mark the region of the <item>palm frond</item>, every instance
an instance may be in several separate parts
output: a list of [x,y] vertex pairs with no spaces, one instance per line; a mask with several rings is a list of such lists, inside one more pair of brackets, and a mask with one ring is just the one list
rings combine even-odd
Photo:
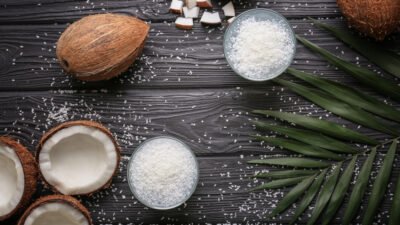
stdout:
[[400,87],[398,86],[392,81],[379,76],[373,72],[369,70],[364,68],[348,62],[338,57],[326,50],[321,48],[309,41],[301,37],[297,36],[297,39],[307,47],[312,50],[318,53],[326,59],[327,61],[336,66],[366,85],[371,87],[375,90],[379,92],[395,99],[400,100]]
[[285,187],[289,186],[294,185],[304,180],[304,179],[310,177],[308,176],[303,176],[301,177],[297,177],[289,178],[274,180],[270,182],[260,185],[251,190],[252,191],[266,189],[273,189]]
[[287,72],[292,75],[307,82],[316,87],[334,96],[344,102],[350,105],[358,107],[382,117],[398,122],[400,122],[400,111],[393,107],[380,101],[373,97],[365,94],[355,89],[336,82],[303,72],[297,70],[292,68],[288,68]]
[[274,131],[287,136],[298,141],[314,146],[325,149],[330,150],[334,152],[341,153],[353,154],[359,152],[355,148],[343,142],[316,132],[303,129],[299,129],[290,127],[285,127],[277,125],[273,125],[258,121],[253,122],[257,128],[264,130],[269,130]]
[[379,205],[382,200],[388,185],[394,159],[397,147],[397,139],[393,141],[393,142],[386,155],[382,165],[375,180],[370,198],[369,199],[367,207],[362,223],[364,225],[368,225],[372,224],[375,214],[379,207]]
[[[283,198],[268,216],[275,216],[284,211],[293,203],[302,198],[289,224],[293,224],[317,196],[313,211],[307,222],[308,225],[314,224],[320,219],[321,224],[330,224],[338,210],[343,203],[349,189],[352,189],[341,223],[345,225],[350,224],[359,212],[361,202],[367,191],[371,172],[378,148],[382,147],[388,143],[392,143],[386,155],[375,179],[362,222],[363,225],[372,224],[388,185],[397,147],[397,140],[399,136],[400,110],[370,95],[340,83],[326,79],[290,68],[286,72],[310,84],[312,87],[306,86],[283,79],[275,78],[275,82],[293,91],[330,112],[350,121],[396,137],[386,141],[380,142],[357,131],[345,127],[335,122],[303,115],[269,110],[255,110],[254,113],[272,117],[290,123],[285,126],[254,120],[255,127],[261,131],[272,131],[281,136],[271,137],[256,135],[256,139],[281,147],[297,154],[299,156],[252,160],[248,163],[263,165],[291,167],[296,168],[270,172],[259,173],[253,177],[273,180],[265,184],[264,188],[288,185],[295,185]],[[400,99],[400,87],[395,82],[380,76],[369,70],[345,61],[326,50],[321,48],[305,39],[298,37],[299,41],[307,47],[321,55],[328,61],[376,91],[394,99]],[[396,225],[400,219],[400,178],[398,178],[390,212],[389,225]],[[362,53],[365,50],[359,50],[360,45],[351,43],[358,38],[339,33],[330,27],[324,27]],[[365,160],[352,188],[350,188],[356,162],[361,160],[363,154],[368,155]],[[373,59],[375,63],[391,73],[399,70],[400,64],[393,65],[393,60],[386,65],[381,61]],[[354,142],[371,145],[369,149],[360,150],[343,141]],[[383,50],[375,49],[380,54],[386,54]],[[347,164],[346,168],[340,173],[342,166]],[[327,171],[331,171],[329,176]],[[303,157],[312,157],[313,159]]]
[[354,35],[350,31],[341,30],[333,26],[322,23],[316,20],[312,19],[312,20],[317,26],[322,28],[332,33],[335,37],[339,39],[360,53],[372,62],[389,73],[395,76],[400,78],[400,56],[395,53],[382,48],[376,43],[367,40],[358,36]]
[[316,131],[329,136],[338,138],[344,140],[353,141],[368,144],[375,145],[379,143],[379,142],[371,138],[356,131],[346,128],[339,124],[330,121],[318,119],[306,116],[298,115],[291,113],[281,112],[269,110],[255,110],[252,112],[259,114],[270,116],[304,127],[308,129]]

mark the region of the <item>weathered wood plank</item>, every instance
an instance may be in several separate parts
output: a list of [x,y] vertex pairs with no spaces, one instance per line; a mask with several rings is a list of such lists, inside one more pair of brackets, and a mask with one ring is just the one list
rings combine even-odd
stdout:
[[[142,58],[137,62],[136,66],[119,78],[104,82],[90,83],[82,83],[63,73],[55,57],[55,44],[61,32],[65,29],[65,25],[36,25],[0,26],[0,90],[24,90],[75,89],[112,88],[124,89],[137,88],[221,87],[247,86],[256,84],[239,77],[231,70],[223,56],[223,50],[222,45],[224,30],[219,28],[209,29],[197,24],[192,32],[186,32],[176,29],[173,24],[156,23],[151,25],[152,27]],[[353,62],[358,62],[363,65],[369,65],[370,63],[340,43],[334,38],[322,30],[314,27],[307,20],[290,20],[292,25],[297,34],[306,35],[311,40]],[[345,78],[345,74],[341,71],[331,70],[325,61],[299,44],[293,65],[297,68],[312,71],[317,71],[327,77],[347,82],[354,82],[353,78]],[[329,23],[344,27],[345,23],[341,19],[329,20]],[[261,86],[266,84],[255,83]]]
[[[256,89],[252,88],[204,89],[187,90],[183,89],[173,90],[82,91],[0,92],[0,135],[6,134],[17,138],[32,150],[36,147],[37,141],[46,130],[62,121],[74,119],[92,119],[100,121],[110,128],[121,144],[123,157],[121,170],[110,189],[83,199],[84,204],[89,207],[96,224],[165,223],[223,223],[228,221],[234,223],[248,223],[253,224],[261,221],[261,212],[270,211],[285,190],[251,193],[247,192],[248,188],[256,186],[247,176],[266,167],[249,166],[244,163],[248,160],[257,158],[261,155],[270,156],[289,152],[283,150],[260,146],[258,142],[249,142],[250,138],[248,135],[256,133],[249,124],[256,116],[248,112],[252,109],[261,107],[306,113],[310,113],[315,116],[325,116],[325,112],[315,107],[311,107],[309,103],[278,87],[270,86]],[[188,202],[186,207],[162,212],[148,209],[133,199],[126,181],[126,164],[130,155],[142,140],[159,135],[172,135],[179,138],[189,144],[198,157],[201,174],[200,183],[193,197]],[[292,211],[268,222],[288,223]],[[386,137],[362,128],[363,132],[378,138]],[[397,162],[392,178],[392,182],[400,172],[400,166]],[[384,212],[389,209],[389,197],[381,207]],[[36,197],[50,192],[45,189],[39,189]],[[354,129],[356,125],[346,124]],[[336,120],[336,117],[329,116],[330,119]],[[382,214],[383,219],[388,214]],[[8,225],[14,222],[3,223]]]
[[[124,1],[120,0],[114,1],[80,1],[62,0],[56,1],[52,0],[36,1],[29,0],[23,1],[1,0],[0,3],[0,24],[4,24],[19,23],[23,24],[42,23],[50,24],[55,23],[63,23],[75,21],[83,16],[95,13],[109,12],[120,13],[125,13],[136,16],[142,19],[154,22],[161,22],[166,20],[170,22],[174,21],[175,16],[169,13],[168,9],[170,2],[169,0],[156,0],[148,1],[144,0],[130,1]],[[341,15],[334,0],[318,0],[320,1],[296,0],[260,1],[254,0],[250,1],[234,0],[236,10],[240,13],[247,9],[257,7],[266,7],[280,12],[289,18],[294,18],[310,16],[333,17],[337,17]],[[221,5],[227,1],[213,0],[214,9],[222,13]]]

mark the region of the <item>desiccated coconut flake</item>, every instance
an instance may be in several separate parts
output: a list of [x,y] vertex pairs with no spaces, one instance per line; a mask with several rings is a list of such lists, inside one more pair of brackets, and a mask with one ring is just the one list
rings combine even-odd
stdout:
[[294,43],[287,29],[282,22],[266,21],[256,21],[255,18],[250,18],[240,22],[237,32],[237,36],[232,38],[231,49],[227,56],[231,61],[234,67],[239,73],[248,78],[254,80],[263,80],[270,78],[270,74],[282,67],[289,64],[294,53]]

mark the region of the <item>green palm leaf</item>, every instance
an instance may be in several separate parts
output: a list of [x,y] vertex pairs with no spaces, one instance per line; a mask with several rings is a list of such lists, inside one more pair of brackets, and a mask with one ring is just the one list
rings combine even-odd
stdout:
[[293,152],[299,153],[308,156],[326,159],[341,160],[345,159],[344,158],[336,154],[324,149],[306,144],[297,141],[280,138],[273,137],[255,136],[256,139],[278,146],[280,146]]
[[270,116],[307,128],[311,130],[317,131],[323,134],[334,137],[344,140],[354,141],[367,144],[375,145],[379,143],[375,140],[367,136],[360,133],[344,127],[336,123],[330,121],[317,119],[307,116],[298,115],[291,113],[282,112],[267,110],[255,110],[252,112],[259,114]]
[[333,26],[328,25],[315,20],[313,21],[316,25],[323,28],[331,33],[339,39],[360,53],[368,59],[386,71],[390,73],[395,76],[400,77],[400,56],[393,52],[382,49],[378,44],[369,41],[364,38],[360,38],[359,36],[354,35],[347,31],[341,30]]
[[288,73],[293,75],[298,78],[303,80],[320,89],[351,105],[358,107],[375,114],[395,121],[400,122],[400,111],[376,99],[371,96],[365,94],[354,89],[339,83],[303,72],[296,70],[290,67],[287,71]]
[[254,188],[249,191],[252,191],[266,189],[273,189],[285,187],[297,184],[298,183],[309,177],[310,176],[301,176],[303,177],[299,177],[289,178],[276,180],[270,181],[272,182],[265,183]]
[[358,156],[354,156],[352,160],[349,164],[344,172],[340,178],[330,199],[325,212],[322,216],[323,220],[322,224],[326,225],[329,224],[332,219],[343,202],[343,200],[350,184],[350,183],[354,169],[357,157]]
[[353,107],[337,99],[332,96],[320,91],[310,88],[304,86],[299,84],[280,79],[274,79],[274,81],[286,87],[300,95],[308,99],[318,105],[340,116],[349,120],[376,130],[389,134],[398,136],[399,132],[386,124],[383,120],[376,117],[356,107]]
[[326,149],[336,152],[341,153],[346,153],[353,154],[358,152],[354,148],[349,145],[330,137],[321,134],[316,132],[310,131],[304,129],[300,129],[289,127],[285,127],[277,125],[271,125],[263,122],[256,121],[252,122],[259,128],[266,130],[274,131],[285,135],[296,140],[315,146]]
[[400,220],[400,181],[400,176],[398,176],[397,181],[396,187],[395,188],[393,200],[391,210],[390,212],[389,225],[397,225]]
[[307,225],[310,225],[315,223],[323,210],[331,197],[337,182],[341,167],[342,167],[342,163],[340,162],[333,171],[331,176],[326,179],[317,199],[314,210],[313,211],[310,219],[308,220]]
[[357,178],[351,194],[350,197],[349,202],[346,209],[344,213],[342,224],[343,225],[348,225],[357,214],[359,208],[363,197],[367,187],[369,178],[372,168],[373,162],[377,152],[376,148],[372,148],[372,150],[368,157],[364,163]]
[[316,175],[311,176],[305,179],[301,182],[299,183],[286,194],[283,199],[281,199],[277,205],[268,217],[273,217],[286,209],[300,197],[313,182],[316,176]]
[[285,170],[281,171],[272,171],[263,173],[259,173],[251,177],[264,179],[267,178],[273,178],[271,179],[278,178],[289,178],[302,176],[313,175],[317,173],[319,171],[313,170]]
[[387,188],[388,183],[390,179],[390,176],[395,155],[397,147],[397,140],[394,140],[387,153],[380,169],[374,183],[371,195],[369,199],[367,207],[362,223],[364,225],[368,225],[372,224],[375,214],[379,207],[380,202],[381,202]]
[[309,41],[301,37],[297,36],[297,39],[301,42],[307,47],[323,56],[324,58],[332,64],[343,70],[365,84],[373,88],[377,91],[387,95],[395,99],[400,100],[400,86],[397,85],[392,81],[379,76],[373,72],[367,69],[358,66],[348,62],[334,55],[327,50],[323,49]]
[[327,172],[326,168],[325,170],[322,171],[314,181],[313,183],[307,191],[305,195],[297,208],[294,214],[290,223],[291,224],[293,224],[297,219],[306,209],[310,204],[316,195],[320,188]]
[[253,164],[261,164],[272,165],[287,166],[291,167],[308,168],[324,168],[330,166],[330,164],[325,162],[313,160],[305,158],[289,157],[283,157],[281,158],[274,158],[264,159],[254,160],[248,161],[248,163]]

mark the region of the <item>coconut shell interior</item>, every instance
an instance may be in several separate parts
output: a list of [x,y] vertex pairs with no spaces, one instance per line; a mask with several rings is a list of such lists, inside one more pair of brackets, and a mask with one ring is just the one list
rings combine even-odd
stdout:
[[116,76],[128,69],[129,67],[142,52],[149,29],[149,25],[142,21],[134,17],[120,14],[113,14],[107,13],[87,16],[75,22],[64,31],[58,41],[57,46],[57,57],[62,66],[65,71],[74,75],[80,80],[91,81],[105,80]]
[[45,196],[40,198],[37,200],[31,205],[29,207],[24,213],[19,220],[17,225],[22,225],[24,224],[26,219],[34,209],[44,204],[49,203],[57,202],[69,204],[70,205],[82,213],[85,217],[90,225],[94,224],[93,223],[91,218],[90,213],[86,207],[81,204],[78,200],[73,197],[64,195],[48,195],[50,196]]
[[0,217],[0,221],[7,219],[13,215],[22,211],[27,205],[30,201],[32,196],[36,191],[38,176],[38,168],[35,160],[33,156],[26,147],[19,143],[15,140],[9,137],[4,136],[0,136],[0,143],[2,143],[14,150],[18,157],[21,162],[23,170],[24,176],[24,190],[20,201],[15,209],[8,214]]
[[[109,136],[113,143],[117,152],[117,166],[115,169],[114,174],[110,178],[106,184],[94,191],[89,193],[86,193],[86,195],[90,195],[95,192],[109,187],[111,185],[112,179],[114,177],[118,170],[118,166],[120,162],[120,148],[112,134],[108,129],[101,124],[97,122],[85,120],[79,120],[75,121],[69,121],[61,124],[53,128],[46,132],[39,142],[37,149],[36,157],[36,161],[39,162],[39,156],[41,149],[46,141],[54,134],[63,129],[68,127],[80,125],[85,126],[96,128],[104,133],[108,136]],[[49,184],[41,173],[40,173],[42,178],[46,185],[52,189],[55,193],[59,193],[60,192]]]

